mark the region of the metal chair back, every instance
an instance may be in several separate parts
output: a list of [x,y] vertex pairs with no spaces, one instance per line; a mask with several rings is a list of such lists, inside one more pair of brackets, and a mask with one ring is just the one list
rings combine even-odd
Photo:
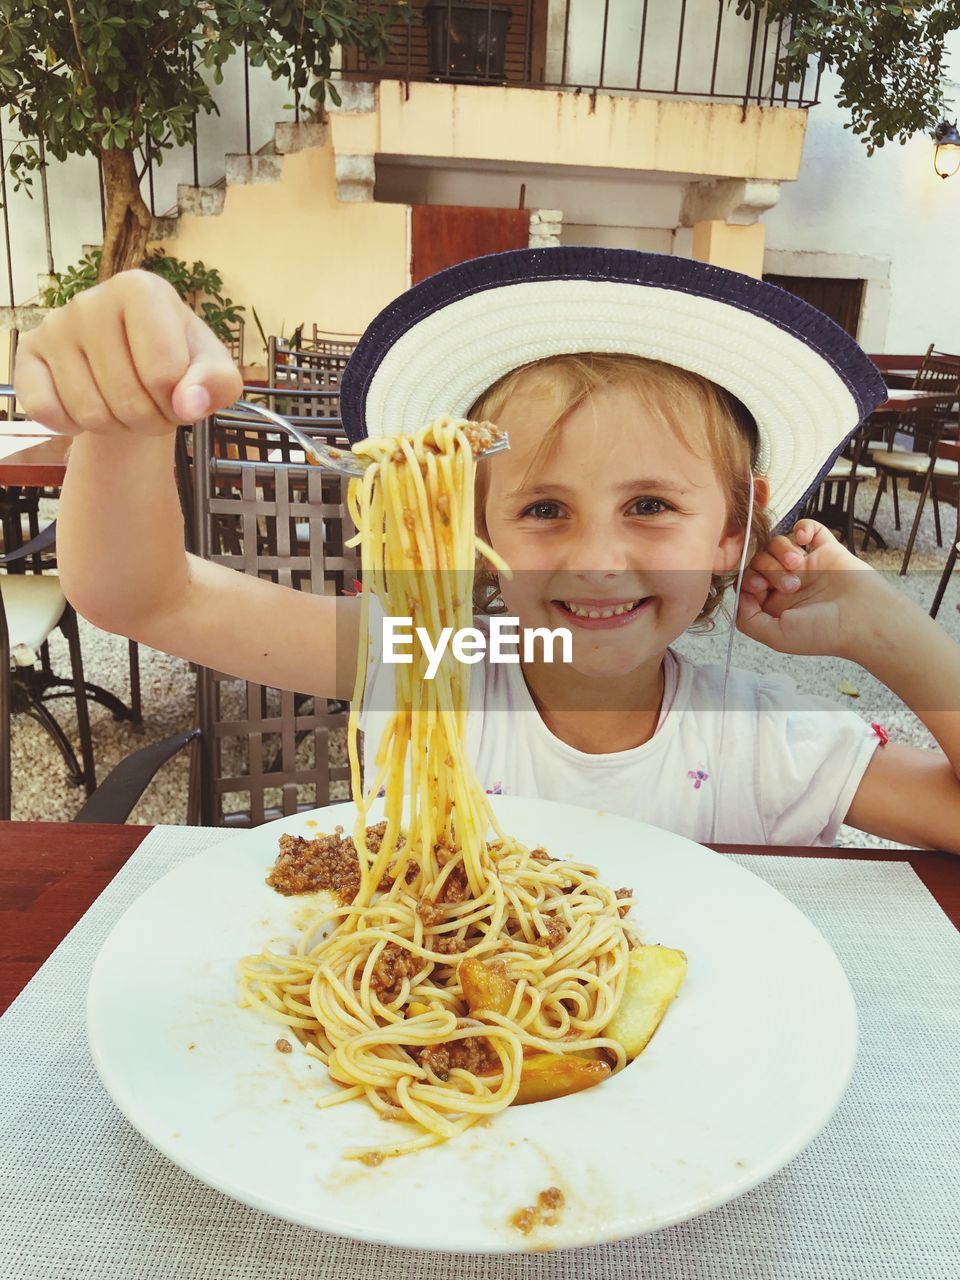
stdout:
[[[194,437],[195,538],[199,556],[295,589],[337,595],[350,588],[359,570],[359,553],[345,545],[354,532],[346,508],[346,482],[334,474],[306,464],[286,436],[266,423],[239,423],[214,417],[197,424]],[[192,809],[204,824],[248,826],[349,797],[349,771],[345,754],[346,707],[308,694],[264,687],[203,668],[198,669],[198,719],[201,732]]]
[[[284,347],[274,336],[268,340],[268,379],[271,387],[276,389],[270,401],[270,407],[277,412],[287,415],[318,416],[336,416],[339,412],[340,381],[348,359],[348,355]],[[296,393],[309,391],[315,394],[306,396]]]
[[314,323],[312,327],[312,338],[308,341],[304,340],[302,345],[314,351],[319,352],[332,356],[342,356],[348,359],[352,354],[359,340],[359,336],[326,334]]

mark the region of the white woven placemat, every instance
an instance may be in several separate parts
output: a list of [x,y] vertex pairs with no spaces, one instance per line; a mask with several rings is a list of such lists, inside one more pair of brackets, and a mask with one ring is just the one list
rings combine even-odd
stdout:
[[799,905],[834,946],[854,988],[861,1025],[860,1057],[851,1087],[825,1132],[785,1170],[740,1199],[680,1226],[612,1245],[551,1255],[469,1256],[418,1253],[358,1244],[278,1221],[210,1190],[159,1155],[124,1120],[101,1087],[87,1052],[83,1008],[89,972],[101,943],[124,908],[176,862],[229,835],[222,831],[168,827],[155,829],[0,1022],[0,1279],[5,1280],[272,1280],[582,1280],[643,1277],[682,1280],[955,1280],[960,1270],[960,938],[907,864],[743,856],[737,859]]

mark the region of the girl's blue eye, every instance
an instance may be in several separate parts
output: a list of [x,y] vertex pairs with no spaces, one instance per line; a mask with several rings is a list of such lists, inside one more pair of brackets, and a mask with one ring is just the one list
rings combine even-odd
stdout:
[[548,501],[542,501],[532,504],[522,512],[522,516],[543,520],[548,520],[558,518],[560,513],[560,507],[556,502]]
[[[655,498],[642,498],[636,500],[632,507],[638,515],[656,515],[663,511],[667,511],[671,509],[665,501]],[[651,507],[659,508],[659,510],[650,510]]]

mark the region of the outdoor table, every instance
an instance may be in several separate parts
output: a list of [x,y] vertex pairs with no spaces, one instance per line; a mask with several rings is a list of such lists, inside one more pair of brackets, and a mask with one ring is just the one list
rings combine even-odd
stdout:
[[932,390],[899,389],[888,386],[889,398],[874,412],[889,412],[900,411],[925,402],[944,399],[944,392]]
[[[0,487],[17,489],[30,488],[60,488],[66,475],[67,453],[73,438],[48,432],[38,424],[0,422]],[[32,429],[29,433],[20,429],[28,426]]]
[[882,354],[870,354],[869,358],[876,366],[890,386],[903,387],[910,387],[924,362],[925,356],[920,354],[898,354],[884,353]]
[[240,366],[241,375],[245,386],[267,386],[269,379],[269,367],[265,364],[248,364]]
[[427,1254],[357,1243],[281,1221],[208,1189],[165,1159],[126,1123],[99,1083],[85,1044],[84,1003],[90,968],[105,937],[128,905],[177,863],[234,834],[223,829],[0,823],[0,979],[7,999],[26,985],[0,1024],[0,1086],[4,1099],[4,1124],[0,1130],[0,1280],[90,1280],[111,1275],[136,1280],[261,1280],[266,1277],[368,1280],[565,1280],[656,1275],[659,1280],[836,1280],[952,1280],[960,1247],[956,1064],[960,1057],[956,1011],[960,988],[960,856],[905,850],[715,846],[791,899],[827,937],[847,973],[857,1002],[860,1036],[857,1066],[849,1090],[823,1132],[782,1170],[737,1200],[674,1227],[596,1248],[528,1257]]
[[[879,413],[898,412],[925,401],[943,399],[943,392],[906,389],[898,389],[888,386],[889,398],[874,412]],[[958,499],[955,491],[956,481],[943,477],[933,480],[937,499],[955,505]],[[907,488],[913,492],[919,492],[924,482],[922,476],[912,476],[907,479]],[[960,438],[960,419],[958,424],[944,430],[943,439],[948,441]],[[909,440],[910,447],[915,450],[917,446],[912,437],[897,436],[898,440]],[[879,545],[885,545],[875,533]],[[862,521],[857,523],[861,528],[865,527]]]

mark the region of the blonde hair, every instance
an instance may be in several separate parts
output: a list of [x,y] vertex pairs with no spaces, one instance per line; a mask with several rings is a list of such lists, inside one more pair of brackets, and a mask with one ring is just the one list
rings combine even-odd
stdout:
[[[701,423],[712,460],[726,493],[728,520],[738,531],[746,530],[750,504],[750,474],[755,465],[758,445],[756,425],[744,406],[724,389],[695,373],[655,360],[627,354],[584,353],[553,356],[513,370],[484,392],[469,410],[468,418],[496,422],[506,402],[515,394],[521,381],[539,394],[548,413],[548,428],[532,465],[538,464],[554,446],[564,418],[602,387],[628,387],[636,396],[646,419],[655,430],[668,429],[688,448],[693,448],[684,424]],[[690,629],[712,631],[726,588],[737,580],[735,571],[713,576],[710,594]],[[478,565],[474,607],[483,612],[491,612],[498,596],[497,576]],[[770,539],[770,518],[765,509],[755,504],[746,562]],[[485,517],[489,470],[477,468],[476,504],[479,535],[488,540]]]

